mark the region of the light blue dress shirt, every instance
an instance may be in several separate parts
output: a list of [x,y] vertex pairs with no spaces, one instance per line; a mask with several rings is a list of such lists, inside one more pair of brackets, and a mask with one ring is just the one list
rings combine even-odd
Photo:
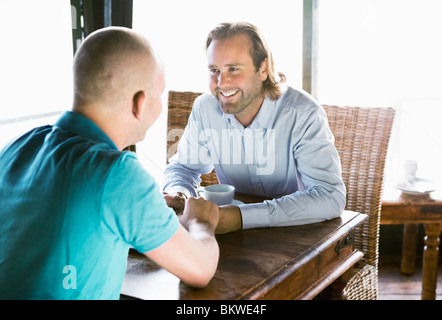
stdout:
[[177,153],[170,159],[170,165],[166,168],[164,190],[169,193],[183,192],[190,196],[196,196],[195,192],[200,182],[200,174],[208,173],[215,169],[220,183],[234,185],[237,192],[271,198],[261,203],[239,205],[244,229],[262,227],[297,225],[319,222],[340,216],[345,206],[345,188],[341,175],[340,159],[334,144],[334,137],[329,127],[325,111],[307,94],[288,87],[277,101],[265,99],[252,124],[246,128],[231,114],[224,114],[221,109],[218,100],[208,92],[195,100],[192,112],[177,149]]

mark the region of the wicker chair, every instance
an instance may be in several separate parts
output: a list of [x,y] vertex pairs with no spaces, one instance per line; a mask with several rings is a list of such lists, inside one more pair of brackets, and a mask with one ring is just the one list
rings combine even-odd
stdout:
[[[347,189],[347,198],[346,209],[367,214],[368,218],[364,225],[356,231],[355,247],[364,253],[364,257],[358,265],[355,273],[350,279],[345,289],[348,299],[357,300],[372,300],[377,299],[378,287],[378,257],[380,212],[384,170],[388,146],[395,113],[393,108],[369,108],[329,106],[323,105],[328,117],[330,127],[335,137],[335,144],[340,156],[342,169],[342,177]],[[168,134],[168,160],[176,151],[176,146],[186,124],[194,101],[201,93],[169,91]],[[214,183],[218,183],[215,172],[201,177],[203,186]]]
[[364,253],[364,257],[358,265],[355,273],[350,279],[345,289],[348,300],[377,300],[378,288],[378,257],[380,213],[384,171],[387,152],[390,136],[395,114],[395,110],[391,108],[369,108],[329,106],[323,105],[328,117],[330,127],[335,137],[335,145],[339,153],[342,167],[342,177],[347,189],[347,198],[346,209],[366,214],[368,218],[362,227],[356,230],[355,243],[356,248]]
[[[191,112],[194,100],[202,93],[169,91],[168,101],[167,146],[167,163],[169,163],[169,159],[176,153],[178,142],[181,137],[186,126]],[[210,173],[201,175],[201,186],[205,186],[219,183],[215,172],[214,170]]]

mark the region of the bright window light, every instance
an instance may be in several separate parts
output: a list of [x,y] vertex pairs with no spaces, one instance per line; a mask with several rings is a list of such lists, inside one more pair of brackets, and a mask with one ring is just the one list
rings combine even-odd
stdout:
[[9,140],[35,126],[52,122],[61,111],[70,109],[72,97],[72,61],[73,57],[70,0],[48,0],[42,1],[26,0],[1,0],[0,38],[2,42],[0,54],[0,82],[2,88],[0,98],[0,148]]
[[442,187],[442,171],[440,167],[442,160],[442,128],[440,124],[442,103],[442,21],[439,16],[442,11],[442,0],[335,0],[319,2],[319,85],[318,93],[320,102],[326,104],[361,106],[389,106],[396,109],[396,114],[386,171],[386,190],[391,190],[403,174],[402,162],[409,159],[418,161],[418,176],[431,180],[440,188]]

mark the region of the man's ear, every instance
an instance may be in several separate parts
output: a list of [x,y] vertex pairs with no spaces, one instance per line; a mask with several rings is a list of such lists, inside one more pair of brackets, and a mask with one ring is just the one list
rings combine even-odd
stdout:
[[263,62],[261,64],[260,70],[259,70],[261,74],[261,80],[264,81],[267,79],[268,75],[268,58],[265,58]]
[[144,104],[146,97],[146,92],[142,90],[140,90],[134,94],[133,99],[132,114],[133,112],[134,117],[140,120],[142,117],[143,113],[143,109],[145,106],[145,102]]

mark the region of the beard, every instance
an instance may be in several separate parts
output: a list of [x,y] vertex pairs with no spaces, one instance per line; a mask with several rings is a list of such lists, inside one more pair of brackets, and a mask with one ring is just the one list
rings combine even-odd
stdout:
[[[220,103],[221,108],[224,113],[236,115],[234,114],[240,113],[244,111],[251,105],[262,97],[262,81],[254,81],[251,85],[246,91],[238,88],[226,90],[222,90],[218,87],[216,87],[213,94],[217,99]],[[226,98],[220,91],[233,91],[238,90],[231,98]]]

